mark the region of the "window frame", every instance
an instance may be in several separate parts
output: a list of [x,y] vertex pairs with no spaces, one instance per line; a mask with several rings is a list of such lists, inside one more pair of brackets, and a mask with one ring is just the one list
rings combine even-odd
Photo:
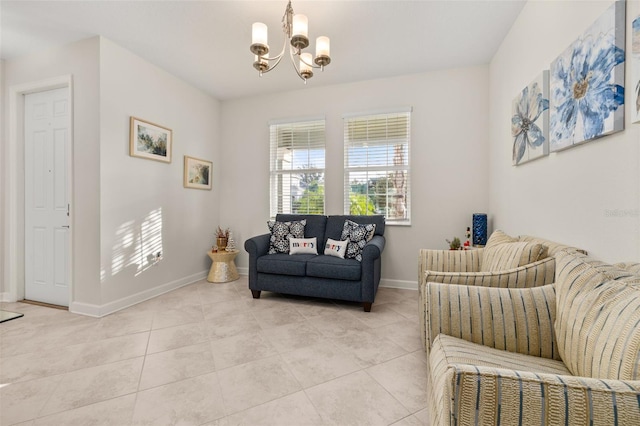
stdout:
[[[272,219],[279,213],[288,214],[292,213],[305,214],[326,214],[326,196],[324,192],[326,184],[326,120],[324,116],[315,116],[302,118],[273,120],[269,121],[269,180],[270,202],[270,215]],[[288,127],[292,134],[297,131],[302,132],[311,132],[318,131],[322,133],[320,137],[307,138],[306,142],[307,146],[301,145],[296,148],[293,135],[288,142],[292,143],[292,156],[297,152],[307,150],[307,160],[312,161],[311,150],[317,149],[322,150],[322,162],[324,167],[289,168],[283,168],[280,162],[285,161],[279,157],[283,155],[279,149],[286,148],[286,139],[281,137],[281,132],[286,132]],[[310,211],[309,205],[306,212],[302,211],[294,212],[294,197],[303,195],[293,195],[292,188],[303,189],[299,186],[293,186],[294,175],[307,174],[322,173],[322,213]],[[288,175],[289,187],[288,194],[284,190],[283,183]],[[295,160],[292,158],[290,163],[294,164]],[[289,198],[288,205],[284,200]],[[307,166],[312,165],[307,162]],[[278,180],[278,176],[283,178]]]
[[[343,129],[344,161],[343,172],[344,176],[343,199],[343,208],[344,214],[351,214],[351,187],[350,176],[356,172],[366,173],[387,172],[387,175],[395,171],[406,171],[404,186],[406,186],[404,207],[405,219],[389,218],[385,212],[384,214],[387,225],[411,226],[411,125],[412,107],[402,107],[398,108],[343,114]],[[405,114],[407,122],[406,137],[365,140],[360,139],[350,140],[350,127],[359,121],[372,121],[379,117],[387,119]],[[365,158],[367,165],[354,166],[351,162],[349,150],[360,145],[364,147],[376,146],[385,147],[392,151],[400,144],[406,149],[406,164],[398,165],[389,164],[389,154],[387,154],[387,165],[369,165],[369,159]],[[369,185],[365,183],[366,187],[367,205],[368,210],[368,197],[381,195],[375,193],[369,194]],[[389,187],[387,183],[385,206],[389,204]],[[364,129],[368,134],[370,127],[366,122]],[[388,127],[384,130],[388,132]]]

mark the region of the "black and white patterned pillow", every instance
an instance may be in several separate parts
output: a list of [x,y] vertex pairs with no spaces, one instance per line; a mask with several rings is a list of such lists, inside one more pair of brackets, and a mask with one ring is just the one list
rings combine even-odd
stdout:
[[349,240],[346,253],[344,258],[353,258],[359,261],[362,261],[362,252],[365,245],[372,239],[375,232],[376,226],[375,224],[358,224],[348,219],[344,222],[341,240]]
[[289,254],[290,238],[304,238],[304,232],[306,224],[306,219],[299,221],[284,222],[270,221],[267,222],[270,232],[271,232],[270,243],[268,254],[285,253]]

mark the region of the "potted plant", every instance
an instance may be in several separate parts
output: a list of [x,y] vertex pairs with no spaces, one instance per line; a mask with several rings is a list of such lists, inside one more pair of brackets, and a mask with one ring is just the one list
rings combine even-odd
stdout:
[[229,236],[229,228],[224,229],[224,231],[219,225],[216,231],[216,244],[218,248],[218,251],[224,251],[226,248]]
[[459,250],[461,246],[461,243],[459,238],[458,237],[454,237],[451,241],[447,239],[446,241],[449,245],[450,246],[450,250]]

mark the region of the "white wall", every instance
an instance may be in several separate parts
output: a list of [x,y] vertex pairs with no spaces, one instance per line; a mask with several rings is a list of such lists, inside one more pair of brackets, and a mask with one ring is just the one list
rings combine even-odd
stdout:
[[[113,304],[132,295],[151,291],[162,286],[180,284],[202,277],[211,264],[206,252],[214,242],[213,232],[218,223],[219,173],[220,157],[218,153],[219,125],[219,105],[218,101],[106,39],[102,38],[100,45],[100,129],[101,219],[100,228],[102,305]],[[170,164],[129,156],[129,120],[131,115],[170,128],[173,132],[172,160]],[[183,155],[214,161],[214,187],[212,191],[183,188]],[[147,254],[162,251],[163,260],[152,267],[148,260]]]
[[[488,209],[488,67],[481,66],[317,88],[312,80],[299,91],[222,102],[221,172],[222,180],[213,184],[221,186],[221,204],[220,225],[231,228],[241,252],[237,259],[238,267],[248,267],[248,256],[243,249],[245,239],[267,232],[266,222],[269,218],[269,120],[324,115],[326,119],[326,214],[343,214],[343,114],[403,106],[413,106],[411,146],[412,189],[412,227],[388,226],[385,235],[387,239],[382,268],[383,285],[417,286],[417,257],[419,248],[447,248],[445,238],[462,237],[473,213]],[[290,72],[295,79],[295,73],[284,64],[277,72]],[[262,84],[269,85],[269,78],[266,74]]]
[[[99,200],[100,191],[99,134],[99,114],[97,96],[99,89],[99,45],[98,38],[92,38],[29,56],[5,61],[3,93],[4,113],[4,124],[9,122],[7,107],[8,97],[8,89],[13,85],[27,84],[64,75],[73,74],[73,103],[74,109],[73,132],[74,142],[72,166],[76,177],[71,198],[73,238],[73,299],[85,303],[99,303],[100,299],[99,272],[100,268],[99,247],[99,223],[100,219]],[[5,205],[6,209],[18,208],[17,223],[4,222],[5,235],[8,226],[16,226],[19,233],[23,234],[24,189],[19,180],[15,183],[17,190],[17,206]],[[17,158],[3,157],[5,169],[9,161],[15,161],[18,176],[24,175],[24,151],[21,144],[17,149]],[[17,269],[19,282],[24,283],[24,269],[23,246],[19,246],[17,250],[18,264],[2,265],[6,274],[8,266]],[[8,126],[3,127],[3,146],[8,143]],[[9,191],[6,185],[3,192],[3,197],[8,197]],[[5,283],[4,291],[8,291],[9,283]],[[5,180],[5,185],[14,184]]]
[[[210,263],[205,251],[213,244],[213,231],[219,220],[218,190],[206,191],[183,188],[183,156],[188,155],[214,161],[214,182],[218,181],[219,102],[211,97],[105,39],[96,37],[41,53],[8,61],[4,65],[3,103],[4,107],[3,124],[8,122],[6,107],[7,89],[13,85],[30,83],[71,73],[73,79],[74,123],[72,216],[73,242],[73,282],[72,311],[96,315],[102,315],[205,276]],[[129,119],[131,115],[167,126],[174,131],[173,160],[170,164],[129,157]],[[162,250],[163,260],[153,267],[141,255],[150,246]],[[10,225],[23,229],[23,209],[19,209],[18,224],[3,223],[3,233]],[[24,154],[20,145],[18,177],[23,173]],[[24,205],[23,187],[18,187],[18,205]],[[11,265],[20,271],[18,279],[24,282],[23,265]],[[6,146],[3,142],[3,167],[7,165]],[[3,129],[3,141],[7,139],[8,131]],[[8,282],[0,290],[8,292]],[[4,190],[3,203],[8,193]],[[136,249],[141,244],[144,250]]]
[[[609,1],[582,1],[564,2],[528,1],[524,8],[490,64],[490,214],[493,218],[493,225],[511,234],[531,234],[582,247],[598,258],[607,261],[620,261],[640,258],[640,202],[639,197],[640,175],[640,124],[631,124],[627,110],[624,131],[515,167],[511,166],[512,139],[510,133],[511,101],[541,71],[549,68],[551,61],[555,58],[613,3]],[[627,51],[631,47],[630,23],[640,12],[640,2],[627,1]],[[627,62],[627,94],[631,85],[629,67]]]
[[[4,75],[4,60],[0,60],[0,139],[2,142],[0,144],[0,186],[5,194],[7,190],[5,186],[5,176],[6,168],[4,163],[1,159],[5,159],[7,155],[6,140],[7,140],[5,130],[7,128],[5,120],[4,109],[5,90]],[[5,197],[0,197],[0,271],[0,301],[8,297],[5,288],[5,274],[6,268],[4,264],[5,242]]]

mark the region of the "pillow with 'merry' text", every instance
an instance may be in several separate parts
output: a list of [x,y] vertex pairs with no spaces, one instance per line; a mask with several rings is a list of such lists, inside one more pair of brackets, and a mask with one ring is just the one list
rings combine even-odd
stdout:
[[290,244],[290,255],[301,254],[312,254],[317,255],[317,237],[311,238],[289,238]]
[[344,258],[349,242],[349,240],[341,241],[334,240],[329,238],[325,246],[324,253],[326,255],[333,256],[341,258]]

